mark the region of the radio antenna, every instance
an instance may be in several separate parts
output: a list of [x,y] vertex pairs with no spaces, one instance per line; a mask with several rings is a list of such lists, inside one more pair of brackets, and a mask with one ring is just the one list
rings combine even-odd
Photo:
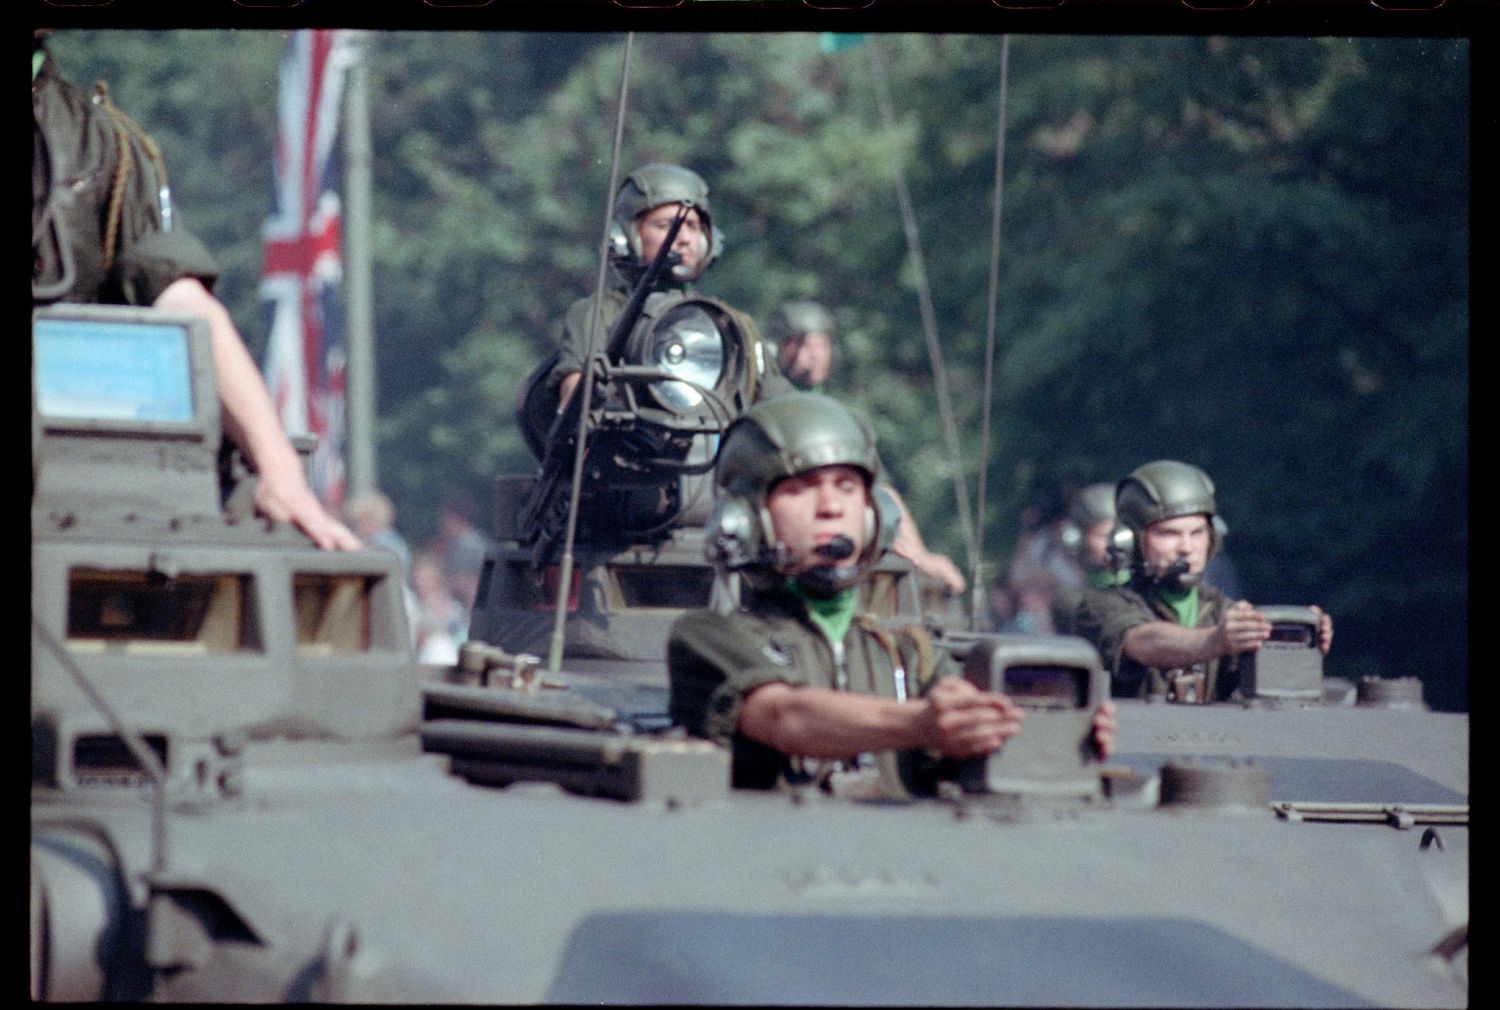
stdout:
[[573,554],[580,500],[580,488],[586,449],[587,427],[592,396],[594,372],[592,364],[602,323],[602,297],[607,279],[609,247],[609,231],[618,179],[627,104],[628,84],[634,33],[629,32],[625,39],[603,225],[601,231],[600,258],[590,323],[588,328],[582,380],[576,394],[580,397],[574,459],[567,517],[554,613],[554,626],[549,648],[548,669],[557,673],[561,668],[564,634],[574,562]]

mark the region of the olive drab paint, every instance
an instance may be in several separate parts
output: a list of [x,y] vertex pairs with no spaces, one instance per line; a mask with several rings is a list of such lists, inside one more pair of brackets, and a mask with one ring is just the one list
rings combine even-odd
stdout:
[[[728,1003],[1018,1005],[1044,984],[1049,1005],[1467,1006],[1468,718],[1411,705],[1405,691],[1360,687],[1361,702],[1305,705],[1119,705],[1116,755],[1104,763],[1088,753],[1086,719],[1102,693],[1097,656],[1084,641],[930,631],[930,647],[957,657],[976,681],[1006,688],[1026,709],[1021,735],[932,799],[877,803],[805,788],[776,792],[731,790],[727,751],[669,726],[662,650],[670,623],[687,608],[734,605],[735,580],[716,580],[703,525],[679,524],[652,538],[583,545],[570,599],[564,670],[543,670],[528,644],[556,589],[513,536],[491,548],[469,639],[454,667],[422,667],[412,657],[395,556],[382,551],[320,552],[297,529],[253,516],[249,470],[224,445],[202,324],[148,310],[71,308],[36,313],[31,558],[30,994],[35,1000],[205,1002]],[[863,609],[891,631],[922,622],[914,574],[906,562],[886,555],[860,584]],[[1316,671],[1267,653],[1257,685],[1310,685]],[[97,356],[100,346],[157,348],[152,355]],[[496,535],[516,499],[496,494]],[[1306,615],[1276,613],[1295,639]]]

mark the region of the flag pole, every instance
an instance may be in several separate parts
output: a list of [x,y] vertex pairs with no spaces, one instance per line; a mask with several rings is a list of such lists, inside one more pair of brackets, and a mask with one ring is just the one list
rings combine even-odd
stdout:
[[366,34],[360,31],[352,40],[344,107],[345,200],[344,245],[344,274],[346,310],[347,389],[346,394],[348,491],[351,496],[378,488],[374,430],[376,413],[376,400],[370,247],[371,195],[371,147],[365,59]]

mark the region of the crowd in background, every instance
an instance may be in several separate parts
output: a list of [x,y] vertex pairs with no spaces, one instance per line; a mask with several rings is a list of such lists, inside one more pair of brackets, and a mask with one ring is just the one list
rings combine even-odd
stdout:
[[413,643],[419,662],[449,665],[457,660],[459,646],[465,641],[483,564],[489,544],[479,525],[479,512],[473,501],[461,493],[449,493],[441,504],[438,532],[415,553],[395,527],[395,510],[388,496],[377,490],[352,496],[343,508],[350,525],[367,545],[392,551],[399,559],[404,578],[404,593]]
[[[1024,634],[1073,634],[1072,615],[1086,587],[1115,584],[1121,575],[1106,549],[1113,522],[1113,481],[1082,487],[1065,484],[1044,489],[1022,509],[1020,535],[988,589],[988,630]],[[476,504],[464,494],[450,491],[441,502],[438,532],[415,553],[396,530],[393,504],[382,492],[372,491],[350,498],[343,511],[351,527],[367,544],[393,551],[401,560],[414,645],[422,663],[453,663],[466,634],[489,542],[481,529]],[[821,390],[831,376],[838,358],[837,326],[832,311],[818,302],[794,299],[775,308],[766,331],[782,372],[799,388]],[[947,623],[962,624],[964,578],[950,560],[927,550],[904,505],[902,519],[916,545],[896,550],[911,559],[923,577],[924,608]],[[1229,556],[1220,549],[1213,554],[1203,579],[1233,599],[1244,599],[1244,590]]]
[[[387,496],[377,490],[350,497],[343,509],[348,524],[367,545],[393,551],[400,561],[409,621],[417,657],[423,663],[446,664],[456,662],[459,646],[465,641],[480,574],[489,543],[480,526],[475,502],[456,492],[443,498],[438,532],[414,552],[396,528],[394,507]],[[1072,630],[1059,626],[1057,601],[1074,595],[1085,586],[1086,571],[1075,536],[1069,539],[1069,510],[1078,489],[1060,486],[1035,499],[1021,512],[1021,532],[1001,573],[991,582],[988,594],[990,630],[1011,633],[1054,634]],[[1221,551],[1213,557],[1204,579],[1234,599],[1244,598],[1243,588],[1230,556]],[[952,593],[942,594],[950,604],[958,605]]]

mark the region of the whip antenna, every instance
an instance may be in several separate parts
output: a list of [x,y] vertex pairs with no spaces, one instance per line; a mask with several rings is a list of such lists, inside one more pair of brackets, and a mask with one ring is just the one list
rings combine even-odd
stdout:
[[[933,373],[962,532],[972,565],[977,563],[977,544],[970,516],[967,489],[961,465],[957,434],[949,395],[947,378],[915,218],[899,154],[893,152],[893,168],[899,205],[918,291],[919,305],[930,363]],[[871,47],[871,67],[881,116],[888,135],[895,136],[896,123],[883,65],[882,47],[877,43]]]
[[559,567],[559,580],[554,612],[554,627],[549,647],[548,668],[553,672],[560,671],[568,598],[572,582],[574,544],[580,500],[580,488],[586,449],[587,427],[592,396],[594,373],[593,362],[602,321],[602,305],[608,269],[609,235],[614,200],[618,187],[618,173],[627,103],[628,85],[634,32],[626,34],[618,96],[616,117],[601,239],[599,267],[586,343],[582,380],[574,395],[580,396],[574,459],[562,558]]
[[1001,37],[1001,58],[999,80],[997,132],[989,278],[989,294],[982,405],[981,449],[978,458],[975,549],[971,558],[971,598],[970,631],[977,631],[985,595],[981,583],[981,560],[983,553],[984,520],[993,390],[993,373],[996,343],[1001,225],[1009,44],[1010,36],[1006,34]]

